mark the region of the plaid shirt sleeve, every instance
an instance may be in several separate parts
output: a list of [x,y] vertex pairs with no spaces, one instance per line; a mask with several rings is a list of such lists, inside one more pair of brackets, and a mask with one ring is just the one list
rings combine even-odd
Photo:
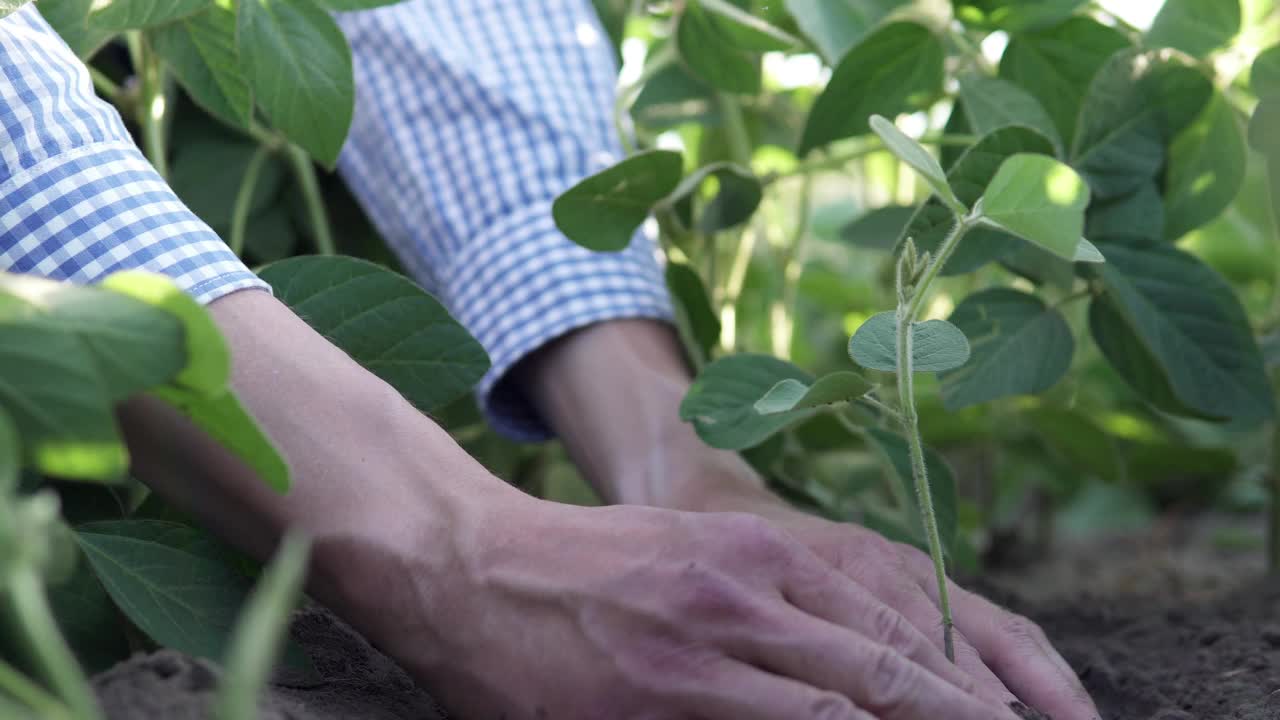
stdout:
[[574,244],[557,231],[550,209],[555,197],[580,179],[617,161],[622,156],[612,122],[616,71],[610,46],[588,0],[410,0],[389,7],[338,16],[354,52],[357,98],[354,125],[338,165],[346,182],[417,281],[434,291],[489,352],[494,366],[478,388],[482,406],[495,428],[517,439],[540,439],[548,434],[517,386],[509,380],[509,371],[521,358],[559,335],[597,321],[627,317],[669,318],[670,304],[654,242],[640,234],[624,253],[592,253]]
[[87,70],[31,5],[0,21],[0,269],[89,284],[117,270],[139,268],[167,275],[198,300],[206,303],[238,289],[268,287],[243,265],[218,236],[184,206],[138,150],[115,109],[95,96]]

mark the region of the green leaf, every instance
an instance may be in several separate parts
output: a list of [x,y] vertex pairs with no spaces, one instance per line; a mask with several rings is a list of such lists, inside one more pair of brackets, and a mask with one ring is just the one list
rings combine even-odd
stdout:
[[[948,555],[953,551],[957,530],[957,490],[953,473],[943,458],[931,449],[925,448],[925,462],[932,502],[943,548]],[[900,435],[876,428],[867,428],[868,435],[887,461],[892,473],[903,486],[915,512],[910,513],[915,532],[919,537],[924,538],[923,526],[907,440]]]
[[1275,45],[1261,52],[1255,59],[1251,69],[1250,84],[1255,94],[1261,98],[1273,98],[1280,97],[1280,45]]
[[277,297],[319,332],[366,368],[386,381],[424,412],[434,412],[470,391],[490,366],[486,352],[435,298],[401,275],[367,261],[342,256],[293,258],[265,266],[258,274],[274,288]]
[[155,642],[168,648],[217,661],[225,657],[227,642],[239,609],[249,591],[249,579],[237,570],[230,559],[199,532],[177,524],[148,520],[127,520],[90,524],[76,529],[77,540],[105,589],[129,619]]
[[871,391],[875,386],[863,376],[855,372],[841,371],[823,376],[811,385],[790,378],[780,381],[755,403],[754,408],[760,415],[772,415],[798,410],[813,409],[856,400]]
[[763,197],[763,187],[759,178],[746,168],[730,162],[715,162],[699,168],[683,179],[663,200],[664,204],[672,205],[686,198],[695,196],[709,178],[715,178],[718,190],[703,210],[698,225],[701,232],[709,234],[732,228],[745,222],[754,214]]
[[[1036,131],[1021,127],[1008,127],[993,132],[964,153],[948,173],[949,182],[961,202],[969,208],[976,204],[1005,160],[1022,152],[1052,155],[1053,145]],[[943,275],[964,274],[1006,255],[1023,244],[1015,236],[986,227],[977,227],[966,236],[942,270]],[[938,200],[931,198],[919,209],[899,239],[899,247],[907,237],[913,238],[920,251],[936,252],[955,223],[955,215]]]
[[236,15],[231,5],[212,4],[203,10],[187,17],[155,27],[147,33],[151,46],[159,57],[165,62],[193,100],[205,110],[234,127],[247,128],[252,120],[253,101],[248,80],[237,56],[236,41]]
[[755,408],[756,403],[781,381],[791,379],[807,384],[812,383],[812,377],[790,363],[766,355],[738,354],[721,358],[707,365],[693,382],[680,407],[680,419],[693,424],[699,436],[709,445],[723,449],[740,450],[758,445],[780,430],[813,414],[814,410],[799,410],[762,416]]
[[21,448],[16,426],[11,418],[4,408],[0,406],[0,498],[6,497],[17,487],[19,470],[21,469]]
[[247,464],[267,486],[278,492],[286,492],[290,486],[290,471],[286,461],[252,416],[246,411],[232,392],[211,395],[182,388],[157,388],[152,395],[169,404],[193,422],[212,438]]
[[275,557],[256,584],[234,629],[223,665],[226,673],[215,701],[216,716],[225,720],[254,717],[257,713],[260,695],[274,668],[286,638],[291,614],[298,603],[310,553],[310,541],[298,535],[289,535],[284,539]]
[[32,0],[0,0],[0,18],[6,17],[20,9],[29,2]]
[[891,250],[896,244],[898,239],[917,212],[917,208],[910,206],[887,206],[873,209],[859,216],[841,230],[841,238],[857,247],[876,250]]
[[315,0],[324,8],[332,12],[346,12],[377,8],[400,3],[405,0]]
[[1244,183],[1248,158],[1244,133],[1229,102],[1219,93],[1215,92],[1213,100],[1198,120],[1180,134],[1171,146],[1166,180],[1165,235],[1168,240],[1175,240],[1215,219],[1232,204]]
[[[912,366],[916,372],[939,372],[962,367],[970,358],[970,345],[963,332],[949,322],[940,319],[913,323]],[[869,369],[890,372],[897,372],[896,330],[897,321],[895,312],[884,312],[873,316],[859,327],[849,342],[849,356],[859,365]]]
[[1077,250],[1082,240],[1084,228],[1084,213],[1089,201],[1089,191],[1082,178],[1068,166],[1044,155],[1016,154],[1004,162],[989,185],[982,201],[982,215],[1002,228],[1067,260],[1077,259]]
[[1115,198],[1096,201],[1090,204],[1086,217],[1086,236],[1096,241],[1105,240],[1144,244],[1163,240],[1165,236],[1165,215],[1164,200],[1156,183],[1152,180],[1129,194]]
[[1062,22],[1071,16],[1086,0],[955,0],[955,15],[968,25],[987,30],[1002,30],[1013,33],[1036,29]]
[[126,623],[87,561],[81,559],[67,579],[48,585],[48,599],[59,628],[76,657],[88,673],[100,673],[129,657],[130,651],[128,638],[125,633]]
[[[244,139],[209,134],[184,140],[177,145],[171,166],[170,183],[174,191],[189,208],[216,230],[229,230],[236,201],[249,163],[258,150],[257,143]],[[285,166],[276,156],[268,157],[262,166],[250,207],[251,227],[261,222],[267,211],[278,205],[277,201],[285,174]]]
[[1062,154],[1063,144],[1055,124],[1037,98],[1025,90],[1005,80],[976,73],[967,73],[959,77],[959,89],[960,107],[965,114],[967,125],[977,136],[985,136],[1001,128],[1011,126],[1022,126],[1031,128],[1052,142],[1056,154]]
[[869,121],[870,127],[882,139],[886,146],[894,155],[914,169],[949,207],[959,212],[961,208],[968,209],[960,201],[948,183],[947,176],[938,162],[927,150],[914,140],[900,131],[893,123],[878,115],[873,115]]
[[310,0],[241,0],[238,4],[238,49],[240,59],[258,105],[273,125],[322,164],[331,167],[335,164],[351,123],[354,104],[354,85],[351,54],[344,35],[326,11]]
[[999,75],[1036,97],[1054,122],[1060,136],[1065,142],[1074,138],[1080,106],[1094,77],[1112,55],[1131,44],[1122,32],[1085,17],[1073,17],[1058,25],[1038,31],[1013,35],[1000,63]]
[[904,111],[924,108],[938,97],[942,90],[944,50],[939,39],[925,26],[908,22],[896,22],[879,28],[856,47],[837,65],[826,87],[815,101],[807,120],[798,153],[802,155],[836,140],[867,133],[871,116],[877,114],[892,117]]
[[1052,455],[1073,472],[1090,474],[1109,482],[1121,481],[1123,470],[1115,442],[1095,424],[1088,413],[1078,410],[1044,406],[1040,406],[1021,413],[1022,417]]
[[634,155],[611,167],[583,180],[556,198],[552,210],[557,226],[570,239],[588,249],[598,251],[621,251],[629,245],[634,234],[650,213],[654,205],[674,191],[680,182],[683,169],[681,154],[672,151],[653,150]]
[[1249,126],[1249,144],[1255,151],[1264,155],[1273,164],[1280,163],[1280,96],[1265,98],[1256,107]]
[[1225,46],[1241,31],[1242,14],[1239,0],[1166,0],[1153,22],[1146,36],[1147,44],[1154,47],[1171,47],[1197,57],[1204,57],[1213,51]]
[[761,52],[789,50],[799,44],[799,40],[778,28],[742,9],[728,0],[699,0],[702,7],[713,16],[722,33],[729,37],[736,46],[743,49]]
[[1169,246],[1155,246],[1139,250],[1110,244],[1104,248],[1109,262],[1099,271],[1106,292],[1095,300],[1090,309],[1090,326],[1101,351],[1116,369],[1138,392],[1164,410],[1253,423],[1273,417],[1273,397],[1260,353],[1246,316],[1229,284],[1190,254]]
[[88,19],[94,0],[42,0],[36,6],[45,19],[80,59],[87,59],[94,55],[109,40],[116,34],[114,31],[89,24]]
[[695,75],[717,88],[732,93],[756,94],[761,90],[761,61],[757,54],[741,48],[721,29],[719,19],[705,11],[700,0],[691,0],[680,17],[676,32],[676,41],[681,57]]
[[1213,86],[1209,79],[1182,57],[1168,51],[1136,52],[1119,53],[1099,71],[1080,110],[1080,119],[1071,154],[1071,164],[1087,178],[1096,197],[1110,198],[1131,192],[1156,175],[1165,161],[1165,149],[1179,133],[1198,117],[1212,96]]
[[115,31],[142,29],[192,15],[210,5],[210,0],[95,0],[88,17],[90,25]]
[[971,341],[972,357],[963,368],[939,375],[944,404],[951,411],[1005,397],[1040,394],[1054,386],[1069,369],[1075,346],[1071,330],[1061,313],[1034,296],[1007,288],[995,288],[971,295],[958,306],[949,319]]
[[665,276],[677,311],[677,319],[702,354],[701,358],[707,358],[719,341],[721,332],[721,324],[711,305],[707,290],[698,273],[686,264],[673,261],[667,264]]
[[811,39],[829,65],[835,66],[866,36],[893,13],[912,4],[912,0],[785,0],[786,9],[795,19],[801,31]]

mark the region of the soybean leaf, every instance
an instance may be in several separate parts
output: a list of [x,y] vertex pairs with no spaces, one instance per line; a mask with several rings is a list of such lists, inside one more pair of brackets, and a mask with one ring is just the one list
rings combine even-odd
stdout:
[[798,410],[762,416],[755,408],[756,403],[780,382],[789,379],[809,384],[813,378],[795,366],[771,356],[750,354],[737,354],[721,358],[707,365],[698,375],[680,406],[680,419],[692,423],[701,440],[712,446],[723,449],[740,450],[755,446],[789,425],[812,415],[814,410]]
[[152,395],[172,406],[249,466],[268,487],[283,494],[290,486],[290,470],[284,458],[256,421],[243,407],[236,396],[229,391],[212,395],[178,387],[164,387],[152,391]]
[[1021,32],[1059,23],[1068,18],[1088,0],[956,0],[955,5],[956,16],[967,24],[983,29]]
[[1074,351],[1074,340],[1071,330],[1061,313],[1034,296],[1008,288],[995,288],[971,295],[958,306],[949,319],[971,341],[972,357],[962,368],[940,375],[942,397],[947,409],[953,411],[1003,397],[1040,394],[1055,385],[1068,371]]
[[[257,143],[244,139],[208,134],[182,142],[176,149],[171,166],[170,183],[174,191],[189,208],[216,230],[230,228],[236,199],[244,180],[246,170],[252,158],[259,150]],[[279,204],[275,202],[285,175],[283,163],[277,157],[269,157],[262,166],[250,205],[251,231]]]
[[1099,267],[1105,292],[1091,304],[1090,325],[1100,349],[1125,380],[1152,403],[1170,411],[1252,423],[1273,417],[1272,395],[1259,350],[1246,317],[1229,284],[1194,257],[1174,247],[1161,245],[1137,250],[1117,245],[1105,246],[1108,263]]
[[1076,472],[1083,470],[1109,482],[1118,482],[1122,479],[1123,469],[1115,443],[1109,435],[1097,426],[1087,413],[1076,410],[1045,406],[1040,406],[1022,413],[1032,430],[1051,453],[1057,456],[1064,465]]
[[865,395],[873,389],[874,385],[862,375],[854,372],[840,371],[823,376],[811,385],[790,378],[780,381],[755,403],[755,410],[762,415],[773,415],[792,411],[819,408],[840,403],[851,402]]
[[1067,142],[1074,138],[1080,106],[1093,78],[1112,55],[1131,44],[1122,32],[1085,17],[1073,17],[1058,25],[1033,32],[1016,34],[1011,39],[1000,62],[999,75],[1035,96],[1055,123],[1060,137]]
[[16,426],[11,418],[4,408],[0,406],[0,497],[6,497],[17,487],[19,470],[21,469],[21,449]]
[[1263,99],[1256,107],[1249,126],[1249,144],[1256,151],[1264,155],[1273,164],[1280,163],[1280,95]]
[[1280,96],[1280,45],[1275,45],[1263,51],[1256,57],[1252,66],[1250,77],[1250,84],[1257,97],[1266,98]]
[[335,164],[351,123],[354,104],[354,85],[351,54],[343,33],[325,10],[310,0],[241,0],[238,4],[237,46],[241,63],[258,105],[269,120],[291,140],[306,150],[321,164],[331,167]]
[[807,120],[798,152],[801,156],[835,140],[867,133],[871,116],[877,114],[892,117],[901,112],[925,107],[942,92],[944,50],[940,40],[926,27],[912,22],[895,22],[879,28],[848,53],[835,69],[826,87],[815,101]]
[[406,278],[374,263],[349,257],[310,257],[297,257],[273,263],[261,269],[259,275],[274,288],[276,296],[319,332],[358,362],[391,385],[424,412],[434,412],[467,393],[490,367],[486,352],[437,300]]
[[[970,358],[970,348],[968,340],[960,329],[943,319],[913,323],[912,366],[916,372],[939,372],[962,367]],[[849,342],[849,356],[859,365],[869,369],[890,372],[897,372],[896,312],[883,312],[871,317],[858,328]]]
[[1033,129],[1051,141],[1057,155],[1062,153],[1062,142],[1055,124],[1039,101],[1027,91],[1005,80],[976,73],[968,73],[959,77],[959,89],[960,107],[965,114],[971,132],[984,136],[1003,127],[1012,126],[1024,126]]
[[[930,448],[925,448],[925,461],[932,502],[944,551],[949,555],[954,548],[957,528],[957,495],[955,479],[950,467],[943,458]],[[924,538],[919,501],[914,479],[907,440],[898,434],[877,428],[867,428],[868,435],[887,461],[892,473],[903,486],[915,512],[910,513],[914,531],[919,537]]]
[[68,45],[76,55],[82,59],[87,59],[94,55],[109,40],[116,35],[115,31],[89,24],[88,19],[94,0],[42,0],[36,6],[45,19]]
[[1130,52],[1118,54],[1099,71],[1080,110],[1080,119],[1071,153],[1071,164],[1087,178],[1095,196],[1107,198],[1130,193],[1154,176],[1164,163],[1166,146],[1202,112],[1212,95],[1212,82],[1182,57],[1168,51]]
[[886,146],[892,153],[919,173],[936,194],[950,207],[957,210],[963,206],[948,183],[947,176],[938,162],[927,150],[914,140],[900,131],[893,123],[878,115],[873,115],[869,121],[870,127],[884,142]]
[[785,6],[803,33],[811,39],[829,65],[835,66],[867,35],[878,25],[896,11],[910,5],[913,0],[785,0]]
[[699,168],[685,177],[665,199],[665,203],[672,204],[695,195],[708,179],[714,177],[719,189],[703,210],[698,223],[700,231],[708,234],[728,229],[747,221],[755,212],[763,197],[763,187],[759,179],[749,170],[731,162],[715,162]]
[[272,561],[256,584],[234,628],[223,665],[226,674],[215,702],[216,715],[225,720],[253,717],[257,712],[260,694],[276,663],[287,635],[290,615],[297,604],[305,577],[311,542],[300,535],[289,535],[284,540]]
[[758,93],[761,85],[761,65],[759,56],[737,46],[721,28],[716,18],[706,11],[698,0],[690,0],[680,17],[676,32],[676,41],[681,57],[695,75],[715,87],[728,92],[751,94]]
[[88,17],[90,25],[115,31],[142,29],[174,20],[193,14],[208,6],[210,0],[107,0],[94,2]]
[[1084,260],[1078,254],[1084,232],[1084,212],[1089,202],[1089,191],[1082,178],[1071,168],[1047,156],[1030,154],[1018,154],[1006,159],[988,186],[982,202],[982,215],[1004,229],[1067,260]]
[[1175,240],[1215,219],[1234,201],[1244,183],[1248,158],[1244,133],[1229,102],[1219,93],[1215,92],[1214,98],[1199,119],[1180,134],[1171,146],[1166,181],[1165,234],[1168,240]]
[[1133,192],[1120,197],[1097,201],[1090,204],[1086,217],[1086,236],[1094,240],[1107,240],[1143,244],[1163,240],[1165,236],[1165,215],[1164,200],[1154,180],[1144,184]]
[[870,210],[856,218],[841,230],[841,237],[854,246],[877,250],[891,250],[896,244],[898,239],[917,212],[917,208],[910,206],[886,206]]
[[89,673],[103,672],[130,655],[129,641],[125,633],[126,624],[89,564],[82,559],[66,579],[48,586],[49,602],[61,632],[74,652],[77,659]]
[[1226,45],[1241,31],[1242,14],[1239,0],[1166,0],[1154,20],[1146,38],[1148,45],[1174,48],[1197,57],[1204,57],[1213,51]]
[[247,128],[252,118],[253,101],[248,81],[238,59],[236,47],[236,17],[234,9],[230,5],[212,4],[197,13],[153,28],[148,34],[151,45],[162,60],[166,63],[194,101],[207,111],[234,127]]
[[558,228],[570,239],[586,248],[597,251],[620,251],[628,246],[635,232],[648,216],[654,205],[674,191],[682,178],[682,159],[679,153],[663,150],[653,150],[634,155],[611,167],[583,180],[559,196],[553,204],[553,215]]
[[666,280],[677,310],[678,319],[704,358],[708,357],[719,340],[721,332],[721,324],[711,305],[707,290],[698,273],[686,264],[672,261],[667,264],[666,273]]
[[[1053,155],[1053,145],[1039,133],[1025,127],[1006,127],[990,134],[964,153],[948,173],[949,182],[962,204],[971,208],[980,198],[1006,159],[1020,152]],[[980,227],[971,231],[961,242],[942,270],[943,275],[963,274],[1006,255],[1022,244],[1016,237],[991,228]],[[913,238],[920,250],[936,252],[955,223],[955,215],[937,199],[931,198],[915,214],[899,240],[899,245],[908,237]]]
[[787,50],[797,45],[799,41],[787,33],[734,4],[729,0],[697,0],[704,10],[713,17],[721,32],[731,40],[733,44],[742,49],[762,52]]

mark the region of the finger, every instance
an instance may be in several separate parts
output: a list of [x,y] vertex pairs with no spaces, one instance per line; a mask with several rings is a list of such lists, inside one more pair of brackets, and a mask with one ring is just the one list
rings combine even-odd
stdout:
[[820,619],[787,605],[776,625],[782,632],[751,632],[725,641],[731,655],[760,668],[818,688],[839,693],[881,720],[915,720],[938,717],[953,720],[1016,720],[1008,706],[981,698],[966,689],[935,674],[889,647],[851,630]]
[[1099,717],[1098,710],[1066,660],[1057,652],[1039,627],[1027,619],[1009,612],[976,595],[955,586],[952,594],[958,620],[962,621],[966,633],[985,662],[1022,701],[1059,720],[1094,720]]
[[[903,608],[886,604],[863,586],[838,573],[829,572],[820,577],[807,579],[792,577],[784,587],[784,594],[790,603],[805,612],[841,627],[853,630],[878,643],[894,649],[905,657],[960,688],[968,690],[975,688],[973,678],[947,659],[941,649],[941,627],[939,614],[931,625],[914,622],[904,614]],[[1008,692],[1003,695],[988,693],[991,699],[1003,701]],[[925,635],[932,631],[939,637],[936,644]]]
[[777,720],[781,718],[804,720],[877,720],[871,714],[859,708],[847,698],[831,691],[821,690],[794,680],[770,673],[738,661],[725,658],[710,668],[707,676],[690,681],[687,689],[679,689],[677,705],[690,709],[700,720]]

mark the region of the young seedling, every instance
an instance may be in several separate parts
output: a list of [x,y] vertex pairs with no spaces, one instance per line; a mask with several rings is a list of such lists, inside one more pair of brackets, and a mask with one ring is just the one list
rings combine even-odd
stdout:
[[1071,168],[1045,155],[1015,154],[1003,163],[974,207],[965,207],[948,183],[946,173],[930,153],[883,117],[873,116],[871,126],[892,153],[919,173],[954,216],[954,225],[935,253],[920,253],[912,238],[905,241],[898,258],[895,276],[897,309],[872,317],[855,332],[848,347],[853,361],[866,368],[896,373],[900,420],[908,443],[913,479],[928,547],[936,572],[946,656],[954,662],[953,626],[944,554],[931,492],[914,395],[915,372],[942,372],[962,367],[969,359],[971,349],[961,329],[944,320],[920,321],[932,285],[965,236],[977,227],[988,226],[1017,236],[1071,262],[1103,262],[1102,254],[1082,236],[1089,191],[1083,179]]

